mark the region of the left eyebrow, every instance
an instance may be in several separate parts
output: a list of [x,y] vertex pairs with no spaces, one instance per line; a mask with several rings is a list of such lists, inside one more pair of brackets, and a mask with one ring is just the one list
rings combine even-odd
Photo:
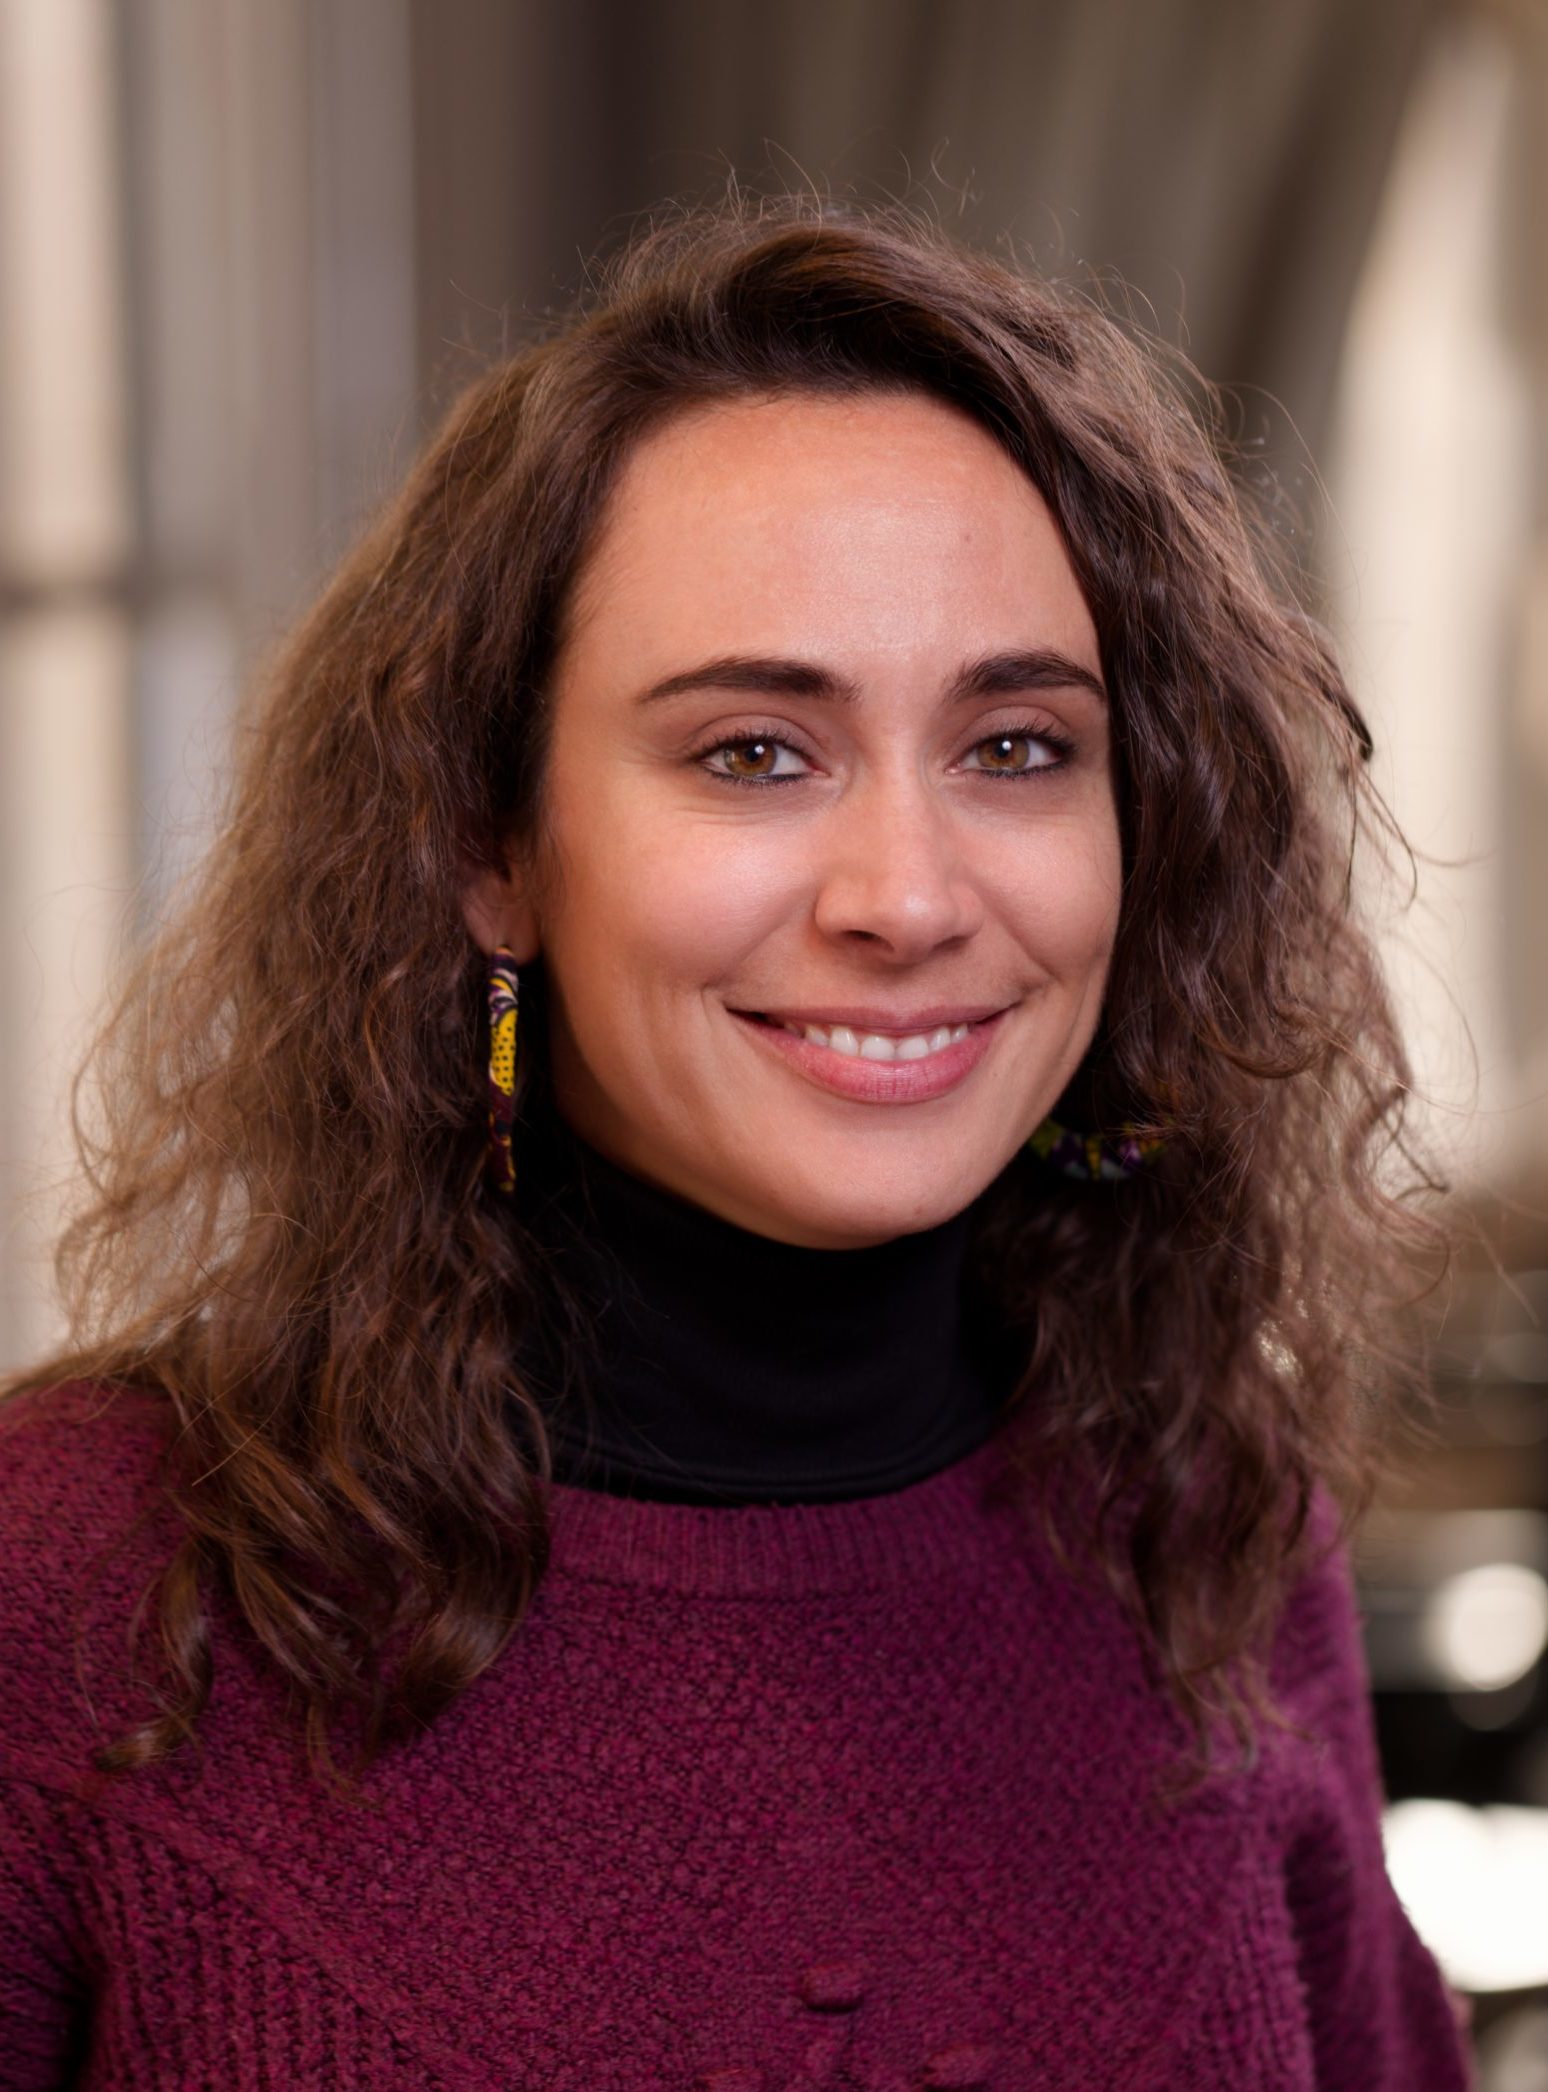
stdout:
[[[663,679],[640,693],[638,703],[645,704],[706,688],[769,693],[848,704],[860,702],[860,685],[820,665],[789,658],[733,655],[714,660]],[[965,665],[952,680],[945,697],[949,703],[1038,689],[1085,689],[1106,705],[1108,696],[1099,676],[1054,649],[1034,648],[998,652]]]

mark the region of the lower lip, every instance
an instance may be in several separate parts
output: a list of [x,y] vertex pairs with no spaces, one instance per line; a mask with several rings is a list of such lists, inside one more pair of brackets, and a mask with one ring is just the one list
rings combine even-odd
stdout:
[[982,1061],[1006,1012],[971,1025],[965,1038],[919,1060],[886,1062],[851,1056],[816,1044],[778,1024],[764,1022],[732,1012],[743,1025],[796,1072],[820,1088],[849,1099],[878,1104],[908,1104],[928,1101],[954,1089]]

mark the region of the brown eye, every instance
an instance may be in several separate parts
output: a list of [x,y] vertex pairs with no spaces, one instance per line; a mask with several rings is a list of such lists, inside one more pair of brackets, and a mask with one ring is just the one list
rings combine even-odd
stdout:
[[722,750],[726,758],[727,774],[742,777],[762,777],[772,774],[777,745],[770,741],[754,739],[740,742],[723,743]]
[[988,756],[981,766],[987,769],[1006,769],[1014,771],[1032,767],[1026,759],[1034,743],[1031,736],[1006,734],[992,737],[978,744],[980,751],[988,751]]
[[1021,779],[1048,777],[1067,767],[1075,746],[1065,735],[1048,728],[1030,725],[989,736],[974,745],[968,767],[982,774]]
[[773,732],[756,730],[749,734],[727,738],[701,748],[692,759],[708,775],[726,783],[754,787],[782,785],[799,781],[807,772],[806,758],[792,743]]

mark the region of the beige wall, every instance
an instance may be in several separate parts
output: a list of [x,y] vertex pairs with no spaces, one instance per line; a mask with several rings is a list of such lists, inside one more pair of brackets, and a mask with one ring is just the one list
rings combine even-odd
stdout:
[[1420,854],[1418,906],[1390,921],[1388,955],[1407,1015],[1432,1135],[1467,1182],[1526,1188],[1532,1156],[1548,1164],[1548,961],[1540,911],[1548,897],[1529,840],[1548,820],[1544,668],[1525,648],[1529,594],[1542,512],[1542,381],[1527,343],[1509,323],[1512,283],[1525,258],[1513,237],[1519,134],[1536,119],[1536,82],[1509,21],[1481,10],[1448,23],[1435,38],[1408,111],[1350,324],[1327,463],[1331,521],[1324,554],[1329,609],[1376,737],[1374,773]]
[[63,1080],[97,1008],[133,877],[129,580],[134,521],[128,476],[126,338],[117,253],[113,55],[110,19],[92,0],[65,0],[48,8],[7,0],[0,7],[0,762],[0,1356],[24,1357],[52,1335],[45,1262],[71,1160]]

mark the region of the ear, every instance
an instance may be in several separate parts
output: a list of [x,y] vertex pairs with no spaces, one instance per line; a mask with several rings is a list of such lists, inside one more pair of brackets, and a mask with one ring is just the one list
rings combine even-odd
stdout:
[[500,870],[486,868],[476,873],[463,889],[463,914],[471,935],[487,956],[503,945],[510,949],[519,965],[529,963],[538,956],[541,941],[536,916],[524,885],[509,868]]

